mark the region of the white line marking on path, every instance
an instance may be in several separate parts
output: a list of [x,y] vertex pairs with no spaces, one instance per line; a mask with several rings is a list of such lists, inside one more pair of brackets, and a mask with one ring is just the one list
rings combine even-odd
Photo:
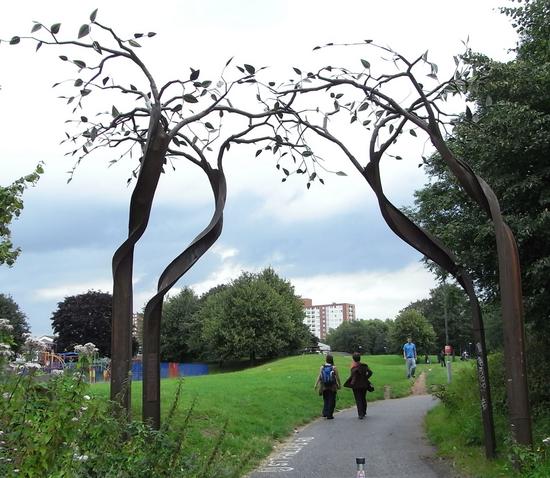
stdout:
[[300,437],[282,446],[279,452],[274,455],[260,468],[256,471],[260,473],[282,473],[292,471],[295,469],[290,466],[292,458],[297,455],[300,451],[312,441],[315,437]]

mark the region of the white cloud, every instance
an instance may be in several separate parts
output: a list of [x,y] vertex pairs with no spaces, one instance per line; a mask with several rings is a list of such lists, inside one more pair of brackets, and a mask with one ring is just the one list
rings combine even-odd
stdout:
[[[365,319],[380,318],[378,319],[394,318],[397,313],[411,302],[428,297],[430,289],[437,286],[434,276],[420,262],[413,262],[398,270],[382,270],[364,271],[336,274],[322,274],[310,276],[286,277],[293,284],[298,295],[312,299],[314,304],[329,304],[333,302],[345,302],[355,304],[358,318]],[[236,278],[244,271],[255,272],[259,271],[261,267],[228,260],[224,262],[203,281],[191,284],[191,288],[198,294],[202,294],[217,285],[227,283]],[[172,291],[172,295],[178,292]]]
[[222,261],[225,261],[229,259],[238,255],[238,250],[235,248],[225,247],[225,246],[221,244],[217,244],[212,247],[212,252],[216,254],[220,257]]
[[314,304],[320,305],[335,302],[345,302],[355,304],[358,318],[365,319],[378,319],[394,318],[399,311],[411,302],[428,297],[430,289],[436,287],[434,276],[419,263],[415,262],[401,269],[393,271],[363,271],[346,274],[327,274],[305,277],[295,277],[289,279],[295,287],[296,293],[304,297],[312,299]]
[[36,289],[34,296],[37,301],[50,300],[61,300],[65,297],[84,293],[90,290],[93,290],[105,292],[112,292],[112,281],[108,280],[99,280],[97,281],[85,282],[66,284],[51,287]]
[[[36,301],[57,300],[61,300],[68,296],[76,295],[85,293],[90,290],[112,293],[113,285],[112,279],[100,279],[84,282],[78,282],[66,284],[61,284],[56,286],[41,288],[37,289],[34,293],[34,297]],[[135,274],[132,281],[134,286],[142,281],[145,276],[144,274]]]
[[222,284],[226,284],[235,279],[244,271],[255,272],[259,269],[237,263],[229,262],[224,262],[221,267],[209,274],[205,280],[189,285],[197,294],[201,295],[213,287]]

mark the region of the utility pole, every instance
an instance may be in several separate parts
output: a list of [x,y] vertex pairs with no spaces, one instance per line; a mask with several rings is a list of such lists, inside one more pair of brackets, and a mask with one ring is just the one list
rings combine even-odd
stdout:
[[[448,348],[449,344],[448,325],[448,307],[447,300],[448,290],[446,282],[444,281],[444,313],[445,335],[445,355],[447,355]],[[451,359],[450,354],[446,361],[447,375],[447,382],[451,384],[452,378]]]

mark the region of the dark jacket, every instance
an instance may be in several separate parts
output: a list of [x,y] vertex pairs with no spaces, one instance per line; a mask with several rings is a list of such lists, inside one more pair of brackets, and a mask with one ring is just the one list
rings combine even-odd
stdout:
[[345,382],[344,386],[355,389],[368,389],[370,384],[369,378],[374,374],[367,364],[366,364],[360,362],[358,366],[354,366],[351,370],[351,374],[347,381]]

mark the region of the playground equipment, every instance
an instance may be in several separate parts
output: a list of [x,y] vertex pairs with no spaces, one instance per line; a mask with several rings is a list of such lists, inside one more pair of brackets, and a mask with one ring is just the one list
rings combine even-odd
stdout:
[[61,354],[57,354],[49,350],[44,350],[39,352],[38,360],[42,367],[43,371],[49,373],[53,370],[63,370],[65,367],[65,359]]

